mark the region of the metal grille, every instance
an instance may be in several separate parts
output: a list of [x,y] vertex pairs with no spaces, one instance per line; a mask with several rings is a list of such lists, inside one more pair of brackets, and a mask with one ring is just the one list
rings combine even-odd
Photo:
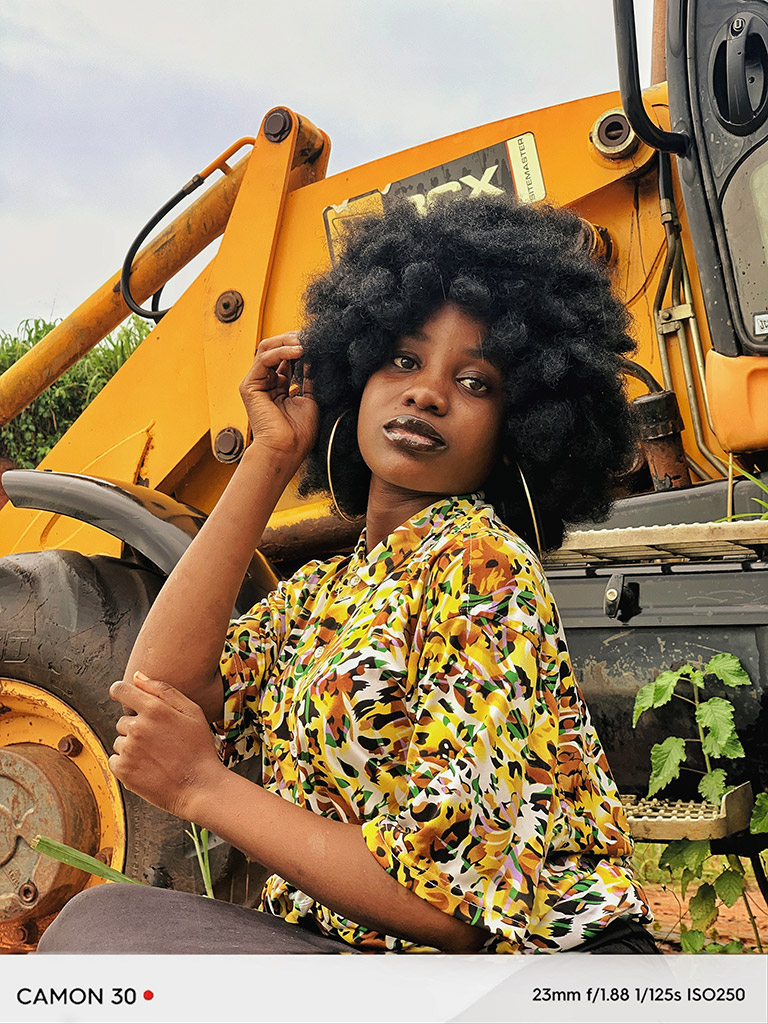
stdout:
[[720,807],[700,801],[672,801],[625,795],[622,799],[633,838],[640,841],[667,842],[682,839],[715,839],[730,835],[748,827],[753,800],[751,785],[747,783],[737,787],[723,797]]
[[750,520],[738,522],[708,523],[637,527],[621,529],[582,531],[574,531],[568,534],[561,548],[547,555],[544,564],[554,566],[569,566],[601,563],[656,562],[718,560],[752,561],[764,557],[768,547],[768,520]]

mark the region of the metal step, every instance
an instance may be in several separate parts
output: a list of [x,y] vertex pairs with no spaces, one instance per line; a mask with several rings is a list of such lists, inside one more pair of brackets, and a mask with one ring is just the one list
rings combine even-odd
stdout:
[[570,532],[559,549],[546,555],[544,561],[545,567],[578,566],[589,564],[663,563],[714,560],[754,561],[765,557],[768,550],[768,520],[748,520],[739,522],[705,523],[637,527]]
[[720,807],[699,801],[672,801],[626,796],[622,798],[632,836],[635,841],[662,842],[685,839],[693,840],[718,839],[748,828],[751,813],[754,802],[751,784],[747,782],[726,793],[721,802]]

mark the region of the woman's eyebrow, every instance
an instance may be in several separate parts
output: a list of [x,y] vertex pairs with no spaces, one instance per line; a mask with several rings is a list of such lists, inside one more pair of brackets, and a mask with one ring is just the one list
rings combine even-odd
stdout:
[[[407,340],[412,341],[431,343],[432,339],[430,335],[419,329],[407,333],[399,341],[400,344]],[[486,362],[493,362],[487,357],[481,341],[480,345],[474,348],[470,348],[463,350],[463,355],[472,358],[479,358]]]

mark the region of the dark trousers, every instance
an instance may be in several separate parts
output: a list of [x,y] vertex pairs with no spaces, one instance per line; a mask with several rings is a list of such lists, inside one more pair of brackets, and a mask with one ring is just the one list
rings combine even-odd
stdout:
[[38,953],[167,954],[306,954],[354,952],[348,945],[286,922],[280,918],[251,909],[183,892],[140,885],[108,883],[85,890],[69,901],[43,935],[38,946]]
[[[353,947],[282,919],[247,908],[182,892],[146,886],[109,883],[85,890],[69,901],[41,938],[37,953],[164,954],[279,954],[288,953],[325,954],[356,953]],[[635,922],[618,920],[607,926],[600,935],[577,947],[572,951],[599,954],[653,954],[659,952],[648,932]]]

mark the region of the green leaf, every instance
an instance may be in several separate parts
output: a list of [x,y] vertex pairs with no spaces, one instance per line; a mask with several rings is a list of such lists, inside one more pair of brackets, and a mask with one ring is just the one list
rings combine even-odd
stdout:
[[698,790],[703,799],[715,805],[719,805],[725,792],[725,786],[726,774],[725,770],[717,768],[704,775],[700,781],[698,786]]
[[734,733],[726,742],[722,749],[721,756],[732,759],[741,758],[745,756],[745,751],[737,735]]
[[743,876],[744,874],[744,867],[739,857],[733,854],[727,854],[726,857],[727,862],[730,868]]
[[691,673],[688,678],[692,685],[699,689],[704,688],[704,677],[705,675],[703,671],[698,671],[698,670]]
[[709,840],[684,840],[685,846],[683,857],[685,865],[695,872],[699,877],[704,861],[711,855]]
[[744,952],[744,943],[740,940],[734,939],[721,947],[720,952],[727,954],[740,954]]
[[750,824],[750,832],[754,834],[768,832],[768,793],[764,792],[757,795],[751,817]]
[[685,853],[689,842],[688,840],[677,840],[671,842],[662,850],[658,864],[659,868],[668,867],[672,872],[686,867]]
[[717,741],[710,732],[706,732],[702,746],[702,751],[710,756],[734,759],[744,757],[745,753],[742,745],[735,732],[722,744]]
[[651,760],[652,770],[649,782],[648,796],[651,797],[656,793],[667,786],[671,781],[679,776],[681,763],[685,758],[685,742],[681,737],[670,736],[661,743],[653,746],[651,750]]
[[705,672],[713,674],[727,686],[732,687],[751,685],[751,680],[738,659],[731,653],[719,653],[712,658],[705,668]]
[[632,726],[635,728],[640,717],[643,712],[653,707],[653,700],[656,682],[652,681],[637,691],[635,699]]
[[683,953],[688,953],[693,954],[701,952],[704,946],[705,940],[704,934],[700,931],[693,929],[680,932],[681,945]]
[[673,871],[688,868],[696,877],[700,877],[702,865],[710,854],[709,840],[690,840],[684,839],[670,842],[662,851],[659,861],[659,868],[666,866]]
[[666,671],[661,673],[654,682],[654,689],[652,707],[656,708],[664,705],[671,699],[675,686],[679,681],[685,670],[684,668],[676,671]]
[[694,929],[705,930],[713,924],[718,915],[716,899],[716,889],[709,883],[703,883],[689,902],[688,907],[689,913]]
[[724,870],[715,880],[714,885],[717,896],[724,902],[727,907],[732,907],[742,894],[744,887],[744,881],[742,875],[735,871],[731,870]]
[[697,874],[688,867],[684,867],[682,873],[680,882],[682,899],[685,899],[688,887],[695,878],[700,877],[700,873]]
[[715,756],[719,756],[727,741],[735,735],[735,727],[733,717],[733,706],[730,701],[719,697],[713,697],[698,706],[695,713],[696,720],[703,727],[708,730],[707,738],[716,749]]

